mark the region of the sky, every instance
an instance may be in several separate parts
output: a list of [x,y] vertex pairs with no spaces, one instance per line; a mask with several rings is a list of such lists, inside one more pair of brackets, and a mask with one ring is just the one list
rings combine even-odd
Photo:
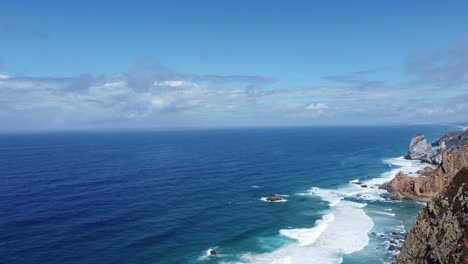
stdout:
[[0,9],[0,131],[100,129],[164,129],[287,126],[389,125],[468,122],[468,1],[179,1],[12,1],[4,0]]

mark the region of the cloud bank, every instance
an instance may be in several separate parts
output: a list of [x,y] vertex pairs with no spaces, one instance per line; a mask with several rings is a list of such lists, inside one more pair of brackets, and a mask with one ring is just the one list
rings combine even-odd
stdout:
[[468,50],[464,44],[421,56],[409,58],[404,67],[404,74],[410,81],[401,82],[370,78],[376,70],[366,70],[343,74],[338,74],[321,77],[325,84],[293,86],[274,78],[255,75],[226,75],[181,73],[149,60],[138,62],[126,72],[112,75],[98,75],[86,74],[69,77],[41,77],[0,75],[0,119],[3,124],[2,130],[135,128],[167,129],[172,128],[262,126],[356,125],[452,122],[465,121],[468,108]]

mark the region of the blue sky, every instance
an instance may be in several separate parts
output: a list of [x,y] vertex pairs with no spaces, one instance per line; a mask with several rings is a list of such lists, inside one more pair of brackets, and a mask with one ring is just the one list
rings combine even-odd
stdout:
[[459,0],[448,3],[424,1],[124,1],[22,1],[3,1],[0,11],[0,119],[5,130],[216,127],[403,124],[465,121],[468,108],[468,3]]

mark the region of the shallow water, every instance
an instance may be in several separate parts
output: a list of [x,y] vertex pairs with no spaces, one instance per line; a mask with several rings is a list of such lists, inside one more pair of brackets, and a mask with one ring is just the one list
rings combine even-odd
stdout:
[[[391,233],[409,230],[417,212],[423,205],[410,202],[389,202],[380,197],[380,191],[369,187],[389,179],[397,170],[414,171],[422,164],[397,159],[405,154],[411,135],[423,132],[432,141],[453,128],[444,126],[406,127],[242,129],[209,131],[23,134],[0,136],[0,211],[0,259],[6,263],[281,263],[381,263],[391,261],[392,253],[387,250]],[[272,194],[284,194],[287,202],[269,203],[260,199]],[[219,254],[215,257],[206,257],[209,248],[215,248]],[[363,188],[349,182],[357,179],[370,186]]]

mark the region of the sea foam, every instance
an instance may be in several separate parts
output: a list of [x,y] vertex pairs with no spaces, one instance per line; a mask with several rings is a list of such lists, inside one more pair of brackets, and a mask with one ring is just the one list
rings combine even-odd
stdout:
[[368,232],[373,228],[373,222],[370,217],[366,215],[363,209],[367,204],[343,200],[343,197],[340,191],[315,188],[311,188],[309,195],[319,196],[323,200],[329,203],[330,207],[329,212],[320,219],[315,222],[315,226],[311,228],[291,229],[283,229],[279,231],[281,235],[297,240],[299,242],[290,244],[269,253],[257,254],[248,253],[241,256],[242,260],[248,263],[267,264],[287,264],[320,263],[327,264],[342,262],[342,255],[352,253],[362,249],[369,243]]
[[[429,165],[417,161],[407,160],[403,156],[382,161],[389,166],[390,170],[375,178],[364,180],[355,179],[340,188],[332,189],[311,188],[307,193],[301,193],[297,195],[306,195],[317,196],[329,204],[330,208],[321,219],[317,220],[312,228],[283,229],[279,231],[281,235],[298,241],[287,245],[272,252],[260,254],[246,253],[241,255],[242,263],[267,264],[294,264],[311,263],[338,264],[342,262],[344,255],[362,250],[369,242],[368,233],[372,230],[374,223],[370,217],[362,210],[366,205],[365,201],[386,200],[380,196],[387,191],[378,189],[379,185],[392,179],[400,171],[417,176],[416,171]],[[396,214],[384,211],[373,211],[380,215],[393,218]],[[367,189],[357,184],[357,181],[367,185]],[[360,202],[350,201],[345,198],[352,198]]]
[[328,227],[329,223],[333,222],[335,217],[332,213],[330,213],[323,216],[322,219],[316,221],[315,226],[312,228],[288,229],[284,229],[280,230],[280,234],[287,237],[298,240],[301,246],[306,246],[314,243],[317,239]]

